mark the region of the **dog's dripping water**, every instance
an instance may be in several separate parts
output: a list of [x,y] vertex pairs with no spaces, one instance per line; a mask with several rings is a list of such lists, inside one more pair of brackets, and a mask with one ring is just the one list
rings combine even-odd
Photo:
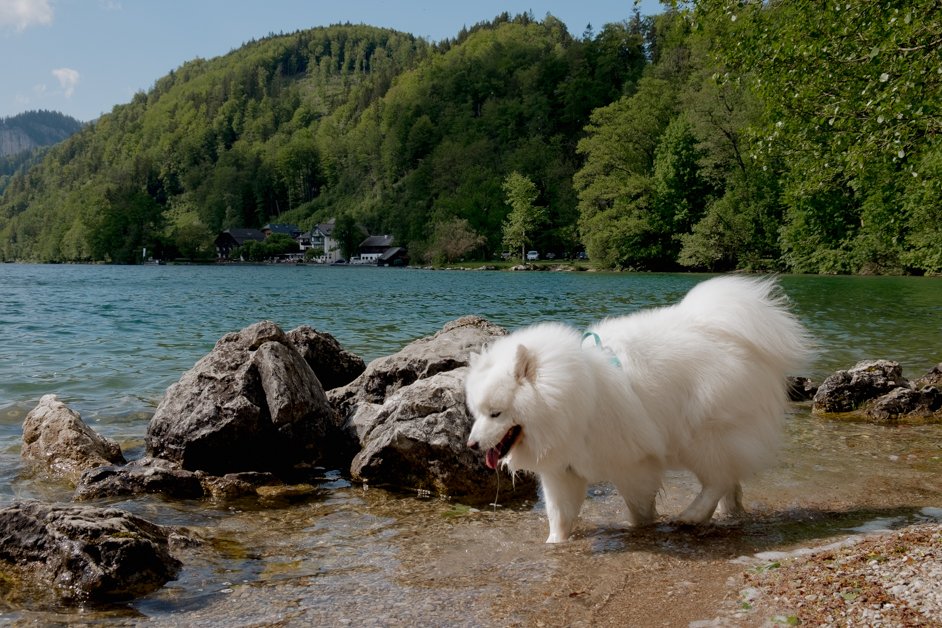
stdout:
[[495,496],[494,501],[490,504],[494,512],[496,512],[496,510],[499,505],[498,498],[499,498],[500,482],[500,472],[498,468],[495,468],[496,480]]

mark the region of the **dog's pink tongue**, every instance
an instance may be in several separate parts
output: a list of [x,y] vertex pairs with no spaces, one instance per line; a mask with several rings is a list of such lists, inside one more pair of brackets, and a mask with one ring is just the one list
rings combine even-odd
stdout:
[[487,467],[492,469],[496,469],[499,458],[499,454],[498,449],[495,447],[487,450],[485,460]]

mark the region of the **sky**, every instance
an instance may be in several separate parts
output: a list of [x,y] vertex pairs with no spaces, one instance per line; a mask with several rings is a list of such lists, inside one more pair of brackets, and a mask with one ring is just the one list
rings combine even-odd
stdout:
[[[580,37],[589,23],[597,32],[604,24],[629,19],[635,0],[500,0],[270,0],[249,2],[237,0],[0,0],[0,119],[36,109],[59,111],[83,121],[93,120],[116,105],[129,102],[136,92],[149,90],[159,78],[195,57],[212,58],[240,47],[244,42],[274,33],[287,33],[319,26],[348,22],[391,28],[436,41],[455,36],[462,27],[489,20],[504,11],[514,14],[530,11],[538,20],[550,13],[565,23],[572,34]],[[640,0],[641,15],[651,15],[662,11],[658,0]]]

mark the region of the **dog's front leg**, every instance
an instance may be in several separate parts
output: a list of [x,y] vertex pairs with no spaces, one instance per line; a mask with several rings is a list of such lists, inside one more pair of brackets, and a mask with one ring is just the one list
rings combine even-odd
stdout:
[[570,470],[561,470],[550,473],[541,473],[541,478],[550,530],[546,543],[558,543],[567,541],[586,495],[587,481]]

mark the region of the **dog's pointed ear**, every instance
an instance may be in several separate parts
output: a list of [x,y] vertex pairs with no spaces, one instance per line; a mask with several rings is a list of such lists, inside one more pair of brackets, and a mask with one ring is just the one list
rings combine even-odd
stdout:
[[535,355],[523,345],[518,345],[516,353],[516,360],[514,374],[516,380],[518,384],[528,381],[532,384],[535,383],[537,371],[537,363]]

